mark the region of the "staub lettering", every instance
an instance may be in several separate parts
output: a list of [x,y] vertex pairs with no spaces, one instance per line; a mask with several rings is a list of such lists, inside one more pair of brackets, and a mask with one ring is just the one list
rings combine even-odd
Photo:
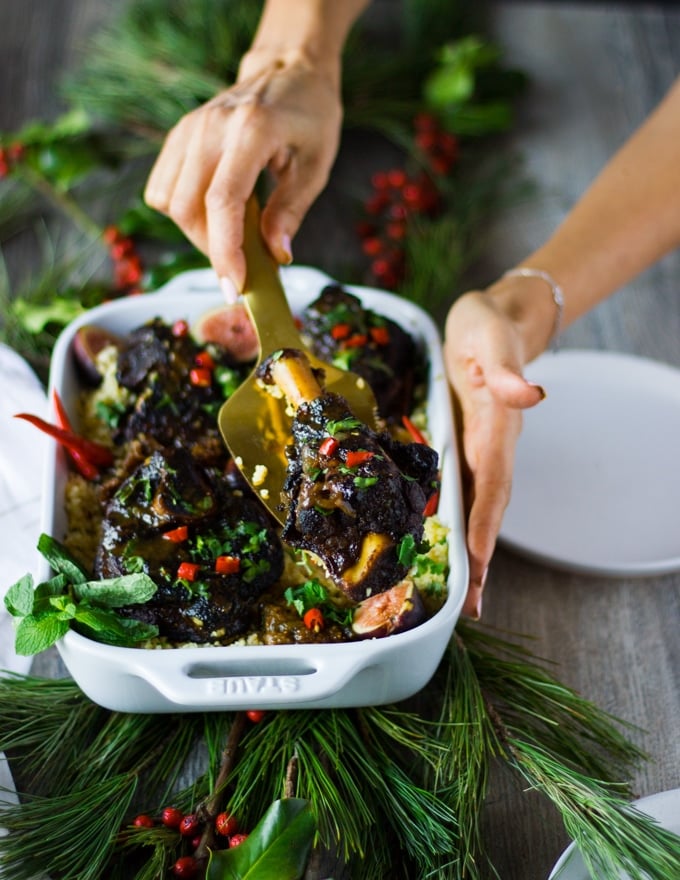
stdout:
[[206,683],[208,693],[213,694],[238,695],[287,694],[293,693],[299,690],[300,684],[298,677],[292,676],[248,676],[246,677],[232,677],[211,679]]

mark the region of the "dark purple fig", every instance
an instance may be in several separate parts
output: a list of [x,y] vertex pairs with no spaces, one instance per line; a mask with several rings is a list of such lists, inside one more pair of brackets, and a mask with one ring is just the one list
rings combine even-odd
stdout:
[[97,366],[97,357],[104,348],[111,345],[120,346],[120,338],[106,329],[93,325],[85,325],[76,332],[73,342],[73,352],[76,364],[84,380],[93,385],[97,385],[103,378]]
[[198,341],[204,343],[211,342],[219,344],[224,347],[235,363],[245,363],[255,359],[259,351],[259,343],[256,333],[246,309],[242,302],[231,304],[226,304],[210,311],[199,317],[192,328],[193,333]]
[[356,636],[363,639],[370,638],[379,638],[394,634],[413,628],[423,622],[426,617],[426,611],[418,590],[410,580],[404,580],[387,590],[369,597],[356,606],[353,617],[352,628]]

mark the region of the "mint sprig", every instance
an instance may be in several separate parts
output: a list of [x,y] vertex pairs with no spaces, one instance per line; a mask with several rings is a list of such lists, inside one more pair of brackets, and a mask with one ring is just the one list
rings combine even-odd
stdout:
[[37,546],[55,573],[49,580],[35,585],[32,575],[26,574],[10,587],[4,599],[5,608],[16,621],[15,649],[18,655],[31,656],[47,649],[64,636],[72,626],[83,634],[98,641],[121,646],[131,646],[141,641],[158,635],[158,627],[137,620],[120,617],[114,609],[133,604],[146,603],[156,592],[157,586],[149,576],[140,572],[102,580],[90,580],[85,571],[64,546],[50,536],[42,534]]

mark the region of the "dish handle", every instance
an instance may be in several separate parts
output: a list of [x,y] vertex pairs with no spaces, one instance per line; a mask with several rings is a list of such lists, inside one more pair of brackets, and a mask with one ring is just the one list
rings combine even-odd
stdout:
[[168,701],[180,707],[194,708],[249,709],[280,707],[316,701],[336,694],[365,667],[366,658],[360,656],[352,661],[332,657],[316,658],[312,661],[278,655],[265,660],[221,662],[199,661],[187,663],[171,674],[145,666],[136,670],[136,675],[144,680]]

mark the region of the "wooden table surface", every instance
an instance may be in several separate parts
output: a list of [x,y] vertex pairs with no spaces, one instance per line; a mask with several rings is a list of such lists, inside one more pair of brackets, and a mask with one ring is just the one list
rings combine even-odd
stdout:
[[[505,212],[489,231],[483,262],[475,270],[479,283],[488,282],[535,247],[552,230],[615,149],[654,106],[680,71],[680,8],[667,5],[508,2],[491,4],[491,28],[510,60],[527,71],[533,81],[510,146],[523,155],[527,173],[537,186],[536,194]],[[555,662],[559,677],[601,707],[643,729],[631,737],[651,755],[634,776],[633,787],[639,797],[680,786],[680,573],[645,578],[597,577],[569,573],[537,564],[499,547],[490,569],[484,612],[485,623],[534,637],[535,652]],[[84,36],[117,5],[103,0],[24,0],[0,3],[0,56],[4,59],[0,90],[0,130],[11,130],[28,118],[54,114],[54,77],[73,63]],[[564,333],[563,346],[609,349],[651,357],[680,367],[680,254],[675,252]],[[543,799],[499,774],[494,780],[485,820],[490,854],[503,880],[544,880],[567,841],[561,822]],[[36,672],[49,675],[55,668],[55,655],[49,652],[36,663]],[[309,239],[300,238],[300,255],[312,248]],[[18,262],[29,258],[19,249]]]

